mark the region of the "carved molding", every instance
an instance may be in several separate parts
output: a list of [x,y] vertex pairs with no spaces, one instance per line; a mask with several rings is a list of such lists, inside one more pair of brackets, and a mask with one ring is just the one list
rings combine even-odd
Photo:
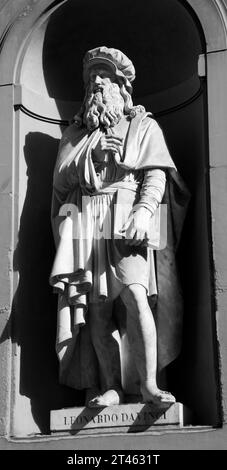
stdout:
[[192,7],[198,18],[200,22],[203,29],[206,41],[207,47],[207,52],[213,52],[227,49],[227,0],[187,0],[187,3]]
[[[26,43],[29,39],[35,29],[41,25],[51,14],[68,0],[59,0],[58,4],[53,0],[17,0],[17,3],[13,0],[9,0],[2,8],[0,6],[0,86],[4,84],[15,84],[16,82],[15,73]],[[54,8],[50,8],[52,4]]]
[[[59,0],[58,4],[52,0],[18,0],[17,2],[10,0],[0,7],[0,85],[5,84],[16,83],[15,71],[25,45],[26,41],[28,41],[31,34],[52,12],[68,0]],[[206,40],[208,53],[227,49],[227,0],[187,0],[188,4],[192,7],[202,26]],[[53,9],[50,8],[53,3]]]

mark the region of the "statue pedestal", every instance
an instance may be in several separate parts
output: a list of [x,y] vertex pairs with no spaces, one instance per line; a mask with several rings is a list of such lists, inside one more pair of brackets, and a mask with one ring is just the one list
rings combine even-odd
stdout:
[[56,432],[67,431],[73,434],[99,433],[118,432],[134,432],[150,430],[156,428],[166,426],[177,426],[181,427],[187,424],[187,409],[179,402],[161,409],[154,405],[150,404],[136,403],[94,409],[83,407],[78,407],[55,410],[51,411],[51,431]]

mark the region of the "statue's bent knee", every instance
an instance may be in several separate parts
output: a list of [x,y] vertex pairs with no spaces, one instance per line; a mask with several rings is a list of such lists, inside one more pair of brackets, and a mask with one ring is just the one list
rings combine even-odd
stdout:
[[145,287],[140,284],[131,284],[127,286],[126,286],[123,292],[122,293],[122,299],[128,309],[137,307],[138,308],[141,303],[147,302],[147,295]]

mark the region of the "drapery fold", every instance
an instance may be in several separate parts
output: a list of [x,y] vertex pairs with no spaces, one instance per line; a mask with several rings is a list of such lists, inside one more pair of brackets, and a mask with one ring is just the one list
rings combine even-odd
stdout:
[[[189,198],[189,193],[178,173],[168,151],[161,129],[147,112],[137,116],[130,122],[122,161],[112,162],[114,178],[110,181],[100,179],[96,172],[92,153],[102,134],[102,130],[98,129],[90,134],[85,130],[78,130],[74,125],[68,128],[61,142],[54,174],[52,213],[53,230],[57,249],[50,279],[51,284],[59,295],[58,320],[58,330],[56,346],[60,362],[60,382],[75,388],[86,388],[98,384],[98,367],[89,333],[89,302],[116,300],[125,285],[138,282],[145,286],[156,321],[158,337],[158,356],[159,370],[176,358],[180,351],[183,309],[183,300],[176,265],[175,254],[180,238]],[[167,204],[168,221],[167,246],[162,250],[154,252],[138,246],[135,253],[131,247],[126,247],[123,240],[113,240],[114,214],[114,203],[127,199],[128,205],[132,207],[139,199],[144,172],[159,168],[165,170],[167,181],[163,202]],[[123,304],[112,310],[116,320],[116,328],[125,332],[125,313]],[[95,237],[102,230],[103,222],[111,237]],[[82,207],[82,196],[89,196],[89,204]],[[143,199],[146,208],[146,191]],[[83,369],[86,363],[90,370]]]

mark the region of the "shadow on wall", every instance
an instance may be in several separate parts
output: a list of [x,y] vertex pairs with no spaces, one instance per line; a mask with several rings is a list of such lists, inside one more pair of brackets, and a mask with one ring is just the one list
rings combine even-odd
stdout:
[[168,384],[172,392],[176,394],[178,400],[185,404],[194,413],[194,425],[220,425],[220,403],[218,399],[217,365],[216,344],[213,304],[212,263],[212,255],[210,242],[209,209],[209,190],[208,169],[209,165],[208,144],[206,130],[206,85],[204,80],[203,87],[203,92],[194,102],[174,113],[167,114],[158,120],[164,131],[170,152],[179,171],[191,193],[191,200],[184,226],[180,245],[177,254],[179,273],[184,295],[184,322],[181,353],[177,360],[168,366]]
[[74,405],[80,401],[80,395],[77,391],[77,399],[74,391],[58,384],[58,363],[55,351],[56,317],[57,307],[56,309],[57,296],[53,295],[52,290],[48,282],[55,251],[51,228],[50,216],[52,187],[52,177],[59,141],[38,131],[27,134],[24,149],[24,153],[27,166],[28,183],[26,196],[20,222],[19,239],[14,258],[14,270],[19,271],[19,283],[14,300],[14,340],[20,345],[21,349],[20,393],[30,398],[33,416],[42,433],[49,433],[50,410]]

